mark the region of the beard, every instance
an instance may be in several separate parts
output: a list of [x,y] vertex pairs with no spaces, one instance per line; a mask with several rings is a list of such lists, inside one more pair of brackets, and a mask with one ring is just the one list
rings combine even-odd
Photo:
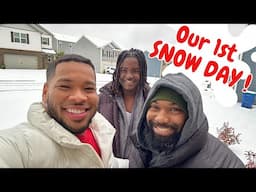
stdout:
[[[153,121],[149,121],[147,124],[146,129],[143,130],[147,133],[145,133],[145,144],[154,150],[160,152],[168,150],[169,151],[174,149],[175,145],[179,139],[180,138],[180,134],[178,125],[174,124],[164,124],[154,123]],[[155,126],[159,126],[173,129],[174,131],[174,133],[172,135],[168,136],[161,136],[154,133],[153,128]]]
[[48,115],[51,117],[67,130],[72,133],[75,134],[79,134],[84,132],[88,127],[91,122],[91,118],[89,121],[87,125],[83,126],[78,129],[75,129],[70,126],[66,123],[65,122],[60,116],[59,114],[58,116],[57,110],[55,108],[53,103],[51,103],[49,98],[48,97],[47,103],[47,107],[46,107]]

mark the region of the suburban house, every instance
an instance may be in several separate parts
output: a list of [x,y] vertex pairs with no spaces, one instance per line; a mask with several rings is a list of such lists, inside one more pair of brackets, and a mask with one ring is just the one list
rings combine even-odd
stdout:
[[117,59],[118,56],[121,51],[121,49],[117,44],[112,41],[108,41],[100,39],[86,35],[87,36],[84,35],[79,38],[72,36],[62,34],[54,33],[53,44],[53,48],[56,52],[58,54],[66,54],[73,53],[81,55],[90,59],[94,65],[97,73],[105,73],[107,68],[111,67],[115,67]]
[[105,73],[106,68],[109,67],[115,67],[117,59],[118,56],[121,51],[121,49],[117,44],[112,41],[107,41],[93,37],[89,36],[83,36],[73,45],[72,50],[72,52],[78,54],[82,55],[82,56],[90,58],[95,67],[96,72],[99,73]]
[[159,60],[156,58],[151,58],[149,57],[149,53],[148,51],[144,51],[145,59],[146,57],[147,67],[147,76],[156,77],[161,77],[162,72],[163,68],[163,61]]
[[52,46],[54,50],[55,50],[57,54],[68,54],[73,52],[72,49],[74,45],[79,39],[78,37],[71,36],[63,34],[55,33],[54,32],[51,34],[55,35],[53,37],[53,46]]
[[[255,57],[253,60],[253,55],[256,54],[256,47],[253,48],[243,53],[241,57],[244,62],[248,64],[251,71],[251,73],[253,76],[252,82],[251,83],[248,89],[248,91],[256,92],[256,64]],[[236,92],[238,96],[238,102],[241,102],[242,100],[242,89],[244,88],[244,84],[245,80],[241,80],[237,83],[236,88]],[[256,104],[256,100],[254,100],[253,104]]]
[[53,35],[48,31],[38,24],[0,24],[0,68],[15,69],[45,69],[48,65],[55,57],[56,52],[52,48],[52,41]]

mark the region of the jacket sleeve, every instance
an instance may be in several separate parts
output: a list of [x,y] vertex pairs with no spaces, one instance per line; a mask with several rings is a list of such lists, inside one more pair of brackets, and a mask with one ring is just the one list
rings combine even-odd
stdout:
[[0,168],[23,168],[24,166],[23,162],[24,160],[22,157],[23,150],[21,149],[20,148],[18,142],[15,141],[13,137],[13,139],[1,134],[0,137]]

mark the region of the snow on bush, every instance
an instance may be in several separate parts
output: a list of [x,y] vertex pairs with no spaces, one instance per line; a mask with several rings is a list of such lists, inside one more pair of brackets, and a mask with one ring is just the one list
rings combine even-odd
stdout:
[[241,134],[242,133],[235,134],[234,128],[229,126],[229,122],[224,122],[223,126],[219,129],[217,127],[218,139],[219,139],[223,142],[227,144],[228,145],[240,144],[241,139],[240,141],[239,137]]

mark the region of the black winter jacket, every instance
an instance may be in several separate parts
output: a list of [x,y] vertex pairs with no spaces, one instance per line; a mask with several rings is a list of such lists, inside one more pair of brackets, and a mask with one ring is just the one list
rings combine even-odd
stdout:
[[[144,105],[137,128],[137,134],[133,136],[133,141],[140,152],[140,156],[143,161],[144,167],[168,167],[191,168],[243,168],[245,167],[243,163],[228,146],[212,135],[208,131],[209,127],[207,118],[203,110],[202,100],[200,92],[196,85],[186,76],[181,73],[176,74],[168,74],[156,82],[150,91]],[[146,115],[148,103],[155,94],[155,92],[161,87],[168,87],[175,90],[182,95],[187,103],[188,114],[188,118],[183,128],[179,139],[174,148],[158,153],[155,152],[145,144],[144,133],[148,128],[146,124]],[[140,157],[133,157],[139,159]],[[140,167],[141,165],[136,166]]]

